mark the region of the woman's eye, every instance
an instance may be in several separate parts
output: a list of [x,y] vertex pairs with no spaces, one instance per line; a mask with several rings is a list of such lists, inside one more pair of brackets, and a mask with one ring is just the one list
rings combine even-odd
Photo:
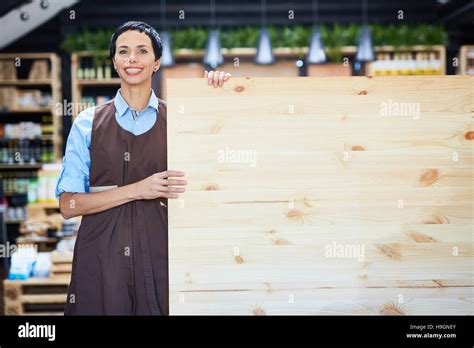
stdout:
[[120,49],[119,54],[126,54],[126,50],[121,50]]
[[140,51],[141,54],[146,54],[147,52],[147,50],[143,49],[141,50]]

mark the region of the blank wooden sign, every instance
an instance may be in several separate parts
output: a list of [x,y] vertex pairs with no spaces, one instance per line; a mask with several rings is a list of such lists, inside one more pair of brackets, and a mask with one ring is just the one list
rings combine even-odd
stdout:
[[472,314],[473,306],[473,78],[465,76],[413,77],[266,78],[233,78],[222,88],[209,87],[205,79],[169,79],[168,84],[168,169],[185,171],[188,182],[187,190],[179,200],[169,200],[170,314],[228,314],[261,315],[289,314],[392,315]]

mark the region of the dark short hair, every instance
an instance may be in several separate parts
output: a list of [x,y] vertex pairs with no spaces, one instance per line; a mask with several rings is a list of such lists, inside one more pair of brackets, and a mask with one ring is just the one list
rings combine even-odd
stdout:
[[111,38],[109,49],[109,55],[112,60],[115,56],[116,50],[116,42],[118,37],[123,33],[130,30],[137,31],[144,33],[150,38],[155,56],[155,60],[161,58],[163,48],[161,39],[155,29],[151,26],[143,22],[137,21],[129,21],[124,23],[117,27]]

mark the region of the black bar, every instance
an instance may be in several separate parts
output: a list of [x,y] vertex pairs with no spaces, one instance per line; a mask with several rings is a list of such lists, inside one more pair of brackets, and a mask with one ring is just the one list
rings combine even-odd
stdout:
[[[431,347],[441,345],[448,347],[472,347],[473,337],[473,316],[377,316],[180,316],[158,317],[51,317],[0,317],[0,344],[2,348],[7,347],[11,344],[81,344],[88,343],[111,344],[140,344],[149,343],[194,344],[228,343],[241,344],[268,344],[273,342],[292,346],[297,343],[320,344],[371,344],[383,347],[387,345],[410,345]],[[55,325],[55,340],[50,342],[47,338],[18,337],[20,325],[27,325],[31,331],[31,325]],[[455,338],[440,337],[409,338],[406,334],[456,334]]]

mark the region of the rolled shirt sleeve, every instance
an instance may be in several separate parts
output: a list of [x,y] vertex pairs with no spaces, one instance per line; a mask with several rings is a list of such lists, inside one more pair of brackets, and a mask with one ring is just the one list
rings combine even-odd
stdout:
[[91,107],[81,112],[76,118],[71,128],[67,141],[65,153],[61,170],[57,182],[55,194],[58,200],[62,192],[81,192],[79,193],[89,192],[90,160],[90,149],[92,126],[95,107]]

